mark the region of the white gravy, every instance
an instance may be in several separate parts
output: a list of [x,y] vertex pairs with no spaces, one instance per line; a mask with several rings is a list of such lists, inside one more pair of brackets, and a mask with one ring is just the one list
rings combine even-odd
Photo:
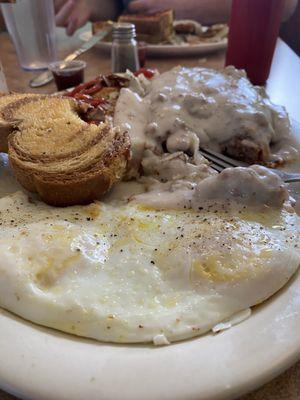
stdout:
[[[203,68],[185,68],[179,66],[154,78],[145,90],[146,94],[144,98],[146,105],[145,112],[148,123],[146,127],[146,134],[160,142],[166,141],[172,135],[185,135],[185,143],[189,133],[196,135],[199,139],[201,145],[208,145],[217,146],[227,142],[233,138],[239,136],[245,137],[260,145],[268,156],[270,143],[276,143],[290,136],[290,123],[286,112],[284,108],[271,103],[263,88],[253,86],[246,77],[244,72],[229,66],[222,71]],[[170,151],[182,150],[171,145]],[[121,93],[121,102],[122,96],[127,94]],[[184,144],[179,143],[179,147]]]
[[[142,166],[143,176],[139,178],[147,192],[134,196],[133,200],[159,208],[197,208],[202,201],[212,199],[224,199],[238,201],[244,204],[267,204],[271,206],[280,206],[288,198],[287,189],[280,179],[263,167],[239,168],[227,170],[218,175],[209,167],[209,163],[198,153],[199,145],[211,146],[220,150],[223,144],[239,137],[254,143],[263,149],[264,156],[271,159],[270,144],[288,140],[290,136],[290,122],[284,107],[272,105],[263,88],[252,86],[243,72],[230,67],[222,71],[200,68],[191,68],[178,67],[155,77],[146,85],[137,78],[133,78],[130,88],[122,89],[116,108],[114,123],[129,131],[131,137],[133,157],[129,176],[138,177],[138,168]],[[286,155],[290,151],[284,150],[281,154]]]

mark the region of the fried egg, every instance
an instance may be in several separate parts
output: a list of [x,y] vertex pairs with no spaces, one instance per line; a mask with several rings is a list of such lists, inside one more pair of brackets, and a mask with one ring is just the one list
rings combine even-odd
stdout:
[[296,271],[300,262],[299,217],[291,210],[266,207],[254,208],[242,206],[217,208],[216,204],[210,203],[200,211],[186,210],[170,210],[160,211],[138,204],[128,203],[120,204],[97,202],[87,206],[58,209],[28,198],[26,194],[18,192],[0,199],[0,222],[1,226],[0,249],[0,306],[35,323],[77,335],[117,343],[151,342],[162,344],[192,337],[208,331],[233,315],[265,300],[282,287]]

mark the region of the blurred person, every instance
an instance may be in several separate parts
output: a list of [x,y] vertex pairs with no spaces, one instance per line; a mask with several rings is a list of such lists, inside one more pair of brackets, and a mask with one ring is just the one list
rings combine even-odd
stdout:
[[[122,11],[127,8],[126,12],[138,14],[152,14],[165,9],[174,9],[177,19],[192,19],[204,24],[210,24],[222,22],[227,22],[229,19],[232,0],[164,0],[160,1],[156,0],[65,0],[54,0],[56,13],[56,22],[58,26],[66,27],[68,35],[71,35],[88,21],[105,20],[110,19],[115,20]],[[298,0],[285,0],[285,7],[283,20],[288,19],[293,13],[297,5]]]
[[[135,0],[129,3],[128,10],[132,13],[154,13],[163,9],[173,8],[175,11],[177,19],[193,19],[203,24],[208,24],[220,23],[229,21],[232,0],[170,0],[156,1],[158,0]],[[295,9],[298,0],[285,0],[285,7],[283,19],[285,20],[291,16]]]
[[112,20],[116,20],[118,16],[123,10],[120,0],[54,0],[56,26],[65,27],[67,35],[73,35],[74,32],[81,27],[88,21]]

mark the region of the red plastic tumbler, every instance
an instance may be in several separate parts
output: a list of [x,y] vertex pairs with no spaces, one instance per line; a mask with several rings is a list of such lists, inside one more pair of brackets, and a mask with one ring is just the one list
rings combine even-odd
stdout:
[[269,75],[271,65],[283,11],[285,0],[233,0],[232,5],[228,43],[228,47],[226,59],[226,65],[233,65],[239,69],[245,69],[251,82],[256,85],[264,85]]

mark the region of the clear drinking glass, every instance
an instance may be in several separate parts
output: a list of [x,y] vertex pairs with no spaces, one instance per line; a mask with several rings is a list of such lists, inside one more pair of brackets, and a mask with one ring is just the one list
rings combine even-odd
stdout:
[[1,4],[2,11],[8,31],[13,41],[21,65],[23,69],[31,70],[47,68],[48,64],[56,60],[57,58],[55,34],[55,18],[53,0],[18,0],[13,4]]
[[3,92],[1,93],[5,92],[5,94],[8,90],[5,77],[3,69],[1,62],[1,59],[0,62],[0,93]]

